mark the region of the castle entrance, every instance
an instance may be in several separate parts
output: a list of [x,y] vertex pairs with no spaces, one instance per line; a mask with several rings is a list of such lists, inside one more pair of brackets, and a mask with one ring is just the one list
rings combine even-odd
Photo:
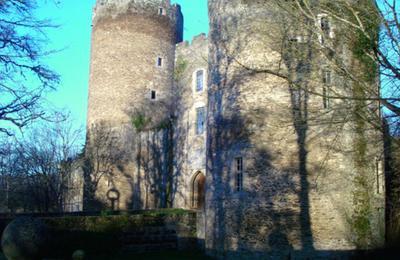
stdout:
[[205,198],[205,183],[206,179],[204,174],[200,171],[194,175],[194,176],[192,180],[191,195],[191,208],[200,210],[204,208]]

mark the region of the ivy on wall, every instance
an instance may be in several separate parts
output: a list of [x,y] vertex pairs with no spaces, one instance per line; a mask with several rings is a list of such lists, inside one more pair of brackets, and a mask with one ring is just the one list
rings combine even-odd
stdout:
[[184,59],[180,56],[179,56],[176,61],[174,75],[174,79],[176,80],[181,80],[188,66],[188,61]]

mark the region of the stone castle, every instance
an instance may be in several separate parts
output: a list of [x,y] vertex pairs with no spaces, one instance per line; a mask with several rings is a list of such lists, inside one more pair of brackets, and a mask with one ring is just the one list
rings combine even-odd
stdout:
[[[363,128],[351,117],[345,121],[340,119],[352,113],[352,104],[343,109],[342,101],[328,98],[327,91],[350,91],[345,82],[329,68],[329,62],[323,57],[311,52],[304,35],[290,33],[284,38],[282,32],[282,16],[278,8],[267,8],[259,1],[229,0],[209,0],[210,35],[201,34],[190,42],[183,41],[183,16],[179,5],[172,5],[169,0],[98,0],[94,9],[87,127],[86,166],[84,198],[84,210],[97,209],[146,209],[171,207],[198,210],[198,237],[209,254],[222,258],[292,257],[308,254],[338,254],[359,248],[369,248],[383,244],[384,233],[384,179],[380,157],[382,150],[381,138],[375,131]],[[323,37],[334,38],[341,31],[322,13],[320,20]],[[278,75],[267,71],[284,71],[299,85],[323,94],[310,95]],[[352,54],[347,45],[343,43],[336,46],[351,61]],[[300,56],[290,56],[294,49],[303,51]],[[366,146],[362,156],[354,147]],[[282,42],[286,44],[287,52],[282,52]],[[364,194],[367,199],[358,199],[358,194]]]

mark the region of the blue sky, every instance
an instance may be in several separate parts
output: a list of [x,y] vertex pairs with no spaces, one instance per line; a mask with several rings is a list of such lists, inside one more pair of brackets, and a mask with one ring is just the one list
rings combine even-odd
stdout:
[[[38,15],[43,18],[47,18],[52,19],[54,23],[61,26],[56,29],[52,29],[48,31],[49,48],[59,51],[46,58],[45,61],[49,66],[61,75],[61,83],[58,90],[47,95],[47,99],[51,105],[49,106],[59,109],[64,109],[71,112],[72,117],[75,121],[77,126],[81,125],[85,127],[87,103],[88,83],[90,51],[91,25],[92,8],[96,0],[61,0],[57,5],[49,3],[49,1],[38,10]],[[191,40],[193,36],[203,32],[208,32],[207,4],[207,0],[172,0],[171,2],[180,4],[185,18],[184,33],[185,40]]]

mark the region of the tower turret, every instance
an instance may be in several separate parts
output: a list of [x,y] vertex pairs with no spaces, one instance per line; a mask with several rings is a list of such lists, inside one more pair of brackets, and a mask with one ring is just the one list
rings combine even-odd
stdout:
[[162,116],[160,112],[167,114],[173,81],[173,73],[175,44],[182,40],[182,32],[183,20],[179,5],[171,5],[169,0],[98,0],[94,9],[93,22],[91,60],[88,117],[88,127],[97,121],[110,121],[114,124],[129,123],[132,110],[141,110],[145,105],[147,110],[156,107],[157,116]]
[[[167,144],[165,129],[171,114],[173,78],[176,43],[182,41],[183,27],[183,17],[179,5],[171,5],[169,0],[98,0],[94,8],[93,15],[90,76],[87,123],[88,135],[87,156],[99,143],[95,133],[99,134],[98,126],[107,127],[112,132],[108,142],[102,144],[102,152],[111,154],[103,154],[101,158],[91,158],[92,163],[98,159],[104,164],[106,156],[110,157],[107,165],[103,165],[103,169],[92,169],[92,174],[98,174],[100,179],[92,189],[92,197],[97,197],[103,202],[114,205],[107,196],[110,190],[119,191],[119,208],[140,208],[157,206],[149,194],[161,193],[154,183],[148,172],[161,176],[166,172]],[[157,152],[157,158],[153,160],[151,151],[146,150],[146,161],[141,155],[147,146]],[[145,174],[148,181],[140,181]],[[158,184],[165,186],[165,179]],[[106,142],[103,136],[101,142]],[[146,196],[146,202],[141,198]]]

